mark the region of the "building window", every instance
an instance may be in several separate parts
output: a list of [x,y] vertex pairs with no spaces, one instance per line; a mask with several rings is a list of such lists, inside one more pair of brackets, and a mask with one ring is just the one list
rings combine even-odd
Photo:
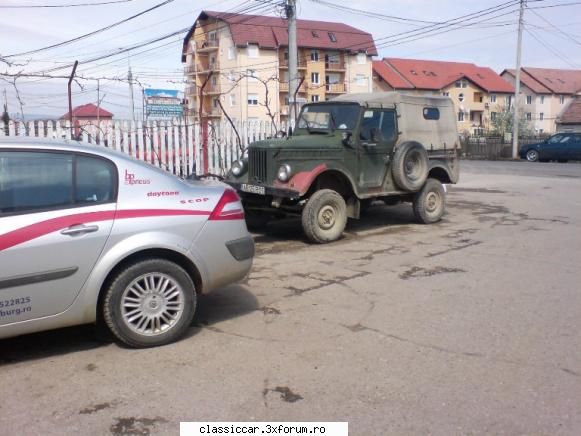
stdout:
[[256,74],[256,70],[248,69],[246,72],[246,73],[248,80],[249,83],[253,83],[258,82],[258,79]]
[[507,96],[505,99],[507,107],[510,108],[511,106],[511,100],[512,100],[511,96]]
[[335,33],[331,32],[328,32],[328,35],[331,42],[337,42],[337,39]]
[[358,86],[366,86],[367,84],[367,79],[365,75],[363,74],[357,74],[355,78],[355,84]]
[[459,80],[455,82],[455,87],[458,88],[467,88],[467,81],[465,80]]
[[559,100],[560,104],[564,104],[565,97],[564,95],[560,95],[559,98]]
[[526,114],[526,119],[527,121],[531,121],[532,119],[532,113],[528,112]]
[[316,85],[320,84],[320,77],[319,73],[315,72],[313,73],[311,73],[311,83]]
[[458,122],[464,122],[465,114],[464,112],[460,111],[458,113]]
[[446,97],[449,97],[450,93],[449,95],[449,92],[443,92],[442,95]]
[[234,83],[236,80],[235,75],[233,71],[230,71],[228,75],[228,79],[230,83]]
[[258,104],[258,94],[248,94],[248,105],[251,106],[257,106]]
[[319,95],[311,95],[311,102],[319,102]]
[[315,38],[319,38],[319,34],[317,30],[311,30],[312,37]]
[[544,114],[542,111],[539,115],[539,120],[542,121],[544,120]]
[[219,99],[217,98],[213,98],[213,108],[217,109],[218,108],[220,107],[219,103]]
[[259,56],[259,48],[257,44],[248,44],[247,49],[247,54],[248,58],[258,58]]
[[540,103],[543,104],[544,104],[544,101],[545,97],[544,96],[540,96]]
[[491,120],[494,121],[495,121],[497,117],[497,113],[495,112],[491,112]]
[[231,60],[232,60],[236,58],[236,47],[234,46],[232,46],[228,48],[228,59]]
[[465,98],[464,94],[462,93],[461,92],[458,96],[458,100],[461,102],[463,102]]
[[232,107],[236,106],[236,94],[232,93],[229,95],[230,107]]
[[320,61],[319,60],[319,51],[317,50],[312,50],[311,53],[311,61],[316,62]]
[[367,55],[364,53],[358,53],[357,56],[357,63],[361,65],[366,64],[367,60]]
[[528,95],[526,97],[526,104],[528,105],[532,104],[532,96]]
[[496,102],[497,98],[496,94],[491,94],[490,99],[491,102],[494,103]]

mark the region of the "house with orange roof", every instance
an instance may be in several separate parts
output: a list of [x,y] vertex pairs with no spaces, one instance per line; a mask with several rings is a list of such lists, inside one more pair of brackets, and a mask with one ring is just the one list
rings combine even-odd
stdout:
[[514,92],[514,87],[503,79],[489,67],[481,67],[471,63],[450,62],[426,60],[393,58],[385,58],[373,62],[373,91],[390,91],[394,90],[421,95],[438,95],[450,97],[455,105],[459,132],[471,134],[478,134],[493,128],[492,122],[499,113],[510,107],[511,97]]
[[[188,103],[188,114],[196,119],[223,119],[225,110],[233,120],[247,120],[276,121],[287,120],[289,115],[288,56],[288,22],[280,17],[251,15],[209,11],[202,11],[184,39],[181,58],[187,83],[185,92]],[[347,92],[371,92],[372,57],[378,54],[371,34],[346,24],[340,23],[298,19],[297,24],[298,61],[299,75],[304,79],[298,91],[297,100],[304,102],[322,101]]]
[[[541,133],[554,133],[558,127],[556,122],[560,115],[581,89],[581,70],[557,69],[522,67],[520,76],[521,88],[520,104],[525,116],[533,125],[536,132]],[[514,69],[506,69],[500,74],[506,81],[514,85],[516,81],[515,77],[516,73]]]

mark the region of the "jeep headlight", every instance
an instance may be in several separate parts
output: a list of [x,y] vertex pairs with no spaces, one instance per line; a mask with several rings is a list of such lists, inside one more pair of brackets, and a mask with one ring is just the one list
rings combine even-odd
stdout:
[[277,175],[278,180],[284,183],[285,183],[290,180],[291,174],[291,169],[290,165],[286,164],[284,164],[280,166],[278,170]]
[[236,160],[232,165],[231,170],[232,174],[236,177],[239,177],[244,173],[246,169],[246,165],[244,161],[245,160]]

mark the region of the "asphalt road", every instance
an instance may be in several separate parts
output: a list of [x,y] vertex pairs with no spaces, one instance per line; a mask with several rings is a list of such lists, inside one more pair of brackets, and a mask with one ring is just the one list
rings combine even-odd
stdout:
[[429,226],[413,224],[410,206],[374,207],[365,219],[349,225],[344,240],[320,247],[306,243],[296,221],[279,222],[256,236],[258,253],[253,271],[245,282],[216,291],[201,300],[197,318],[186,339],[161,349],[130,350],[96,341],[90,328],[75,328],[0,341],[0,435],[179,434],[179,421],[349,421],[350,435],[449,434],[581,434],[581,164],[542,164],[464,161],[461,184],[450,188],[448,213],[440,224]]

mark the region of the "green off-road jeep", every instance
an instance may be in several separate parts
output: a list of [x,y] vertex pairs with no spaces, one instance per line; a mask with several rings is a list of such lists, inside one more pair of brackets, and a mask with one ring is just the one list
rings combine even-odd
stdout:
[[394,92],[363,94],[347,94],[326,102],[303,105],[293,136],[288,138],[259,141],[249,145],[247,158],[234,162],[225,181],[237,190],[242,199],[250,229],[266,224],[270,219],[293,214],[301,215],[304,232],[311,241],[322,243],[337,240],[342,234],[348,218],[358,219],[362,210],[375,200],[381,200],[391,205],[400,201],[412,202],[416,219],[422,223],[438,222],[444,213],[446,191],[443,184],[457,183],[459,176],[459,144],[453,103],[449,98],[407,95]]

